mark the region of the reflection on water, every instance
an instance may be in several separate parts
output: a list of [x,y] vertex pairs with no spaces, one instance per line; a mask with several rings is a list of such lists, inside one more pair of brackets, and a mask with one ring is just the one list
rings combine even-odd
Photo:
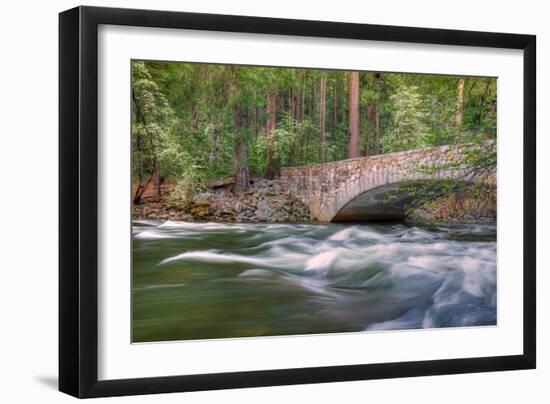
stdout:
[[219,338],[441,327],[495,325],[496,321],[496,228],[492,225],[472,225],[423,227],[399,224],[363,225],[311,224],[238,224],[136,221],[133,227],[133,342]]

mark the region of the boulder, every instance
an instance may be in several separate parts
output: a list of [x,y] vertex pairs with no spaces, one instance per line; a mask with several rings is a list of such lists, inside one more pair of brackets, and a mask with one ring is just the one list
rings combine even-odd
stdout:
[[191,214],[195,220],[206,220],[213,212],[213,208],[212,204],[208,201],[204,200],[198,200],[193,202],[190,209]]

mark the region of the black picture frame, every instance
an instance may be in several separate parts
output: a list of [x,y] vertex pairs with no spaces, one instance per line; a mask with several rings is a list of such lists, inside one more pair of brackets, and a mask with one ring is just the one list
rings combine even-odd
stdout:
[[[527,35],[389,26],[176,12],[86,7],[78,7],[59,14],[59,287],[59,390],[79,398],[283,385],[495,371],[536,368],[536,182],[535,178],[536,64],[536,36]],[[302,36],[448,45],[519,49],[524,51],[523,128],[524,154],[523,224],[523,355],[355,365],[174,376],[98,381],[98,67],[98,28],[99,24]]]

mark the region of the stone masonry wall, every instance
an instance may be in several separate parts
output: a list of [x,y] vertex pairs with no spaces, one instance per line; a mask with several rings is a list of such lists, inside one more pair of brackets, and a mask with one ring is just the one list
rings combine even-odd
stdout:
[[[351,200],[363,193],[381,186],[386,185],[417,180],[462,179],[468,174],[467,170],[459,165],[463,160],[465,151],[474,146],[442,146],[430,149],[406,151],[299,167],[283,168],[281,174],[281,185],[284,190],[289,192],[308,206],[316,219],[323,222],[328,222]],[[496,173],[482,181],[496,184]],[[485,147],[492,147],[492,143],[487,143]]]

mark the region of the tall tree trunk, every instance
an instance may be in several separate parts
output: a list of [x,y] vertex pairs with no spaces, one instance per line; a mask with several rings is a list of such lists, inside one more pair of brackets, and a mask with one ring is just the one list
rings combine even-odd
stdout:
[[374,112],[373,105],[369,103],[368,103],[366,107],[366,117],[367,123],[365,131],[365,156],[369,156],[371,153],[370,154],[371,129],[374,118],[373,120],[374,115],[373,110]]
[[141,157],[142,150],[141,141],[141,137],[139,129],[136,133],[136,147],[137,153],[132,156],[133,158],[138,160],[136,163],[137,167],[138,181],[138,185],[141,185],[143,182],[143,162],[138,159],[138,156]]
[[360,137],[359,114],[359,72],[350,72],[349,77],[349,127],[350,135],[348,149],[348,158],[355,158],[360,157],[359,144]]
[[340,97],[340,110],[341,116],[339,122],[345,125],[346,125],[347,121],[347,116],[348,112],[346,102],[346,100],[347,102],[349,97],[346,97],[346,90],[347,90],[346,86],[347,80],[345,80],[346,78],[345,73],[342,74],[344,74],[342,82],[342,91]]
[[293,89],[289,89],[289,97],[288,104],[289,102],[288,108],[290,120],[289,125],[290,132],[293,133],[294,131],[295,111],[295,106],[294,93]]
[[276,93],[273,91],[268,94],[267,107],[267,121],[266,125],[267,139],[267,158],[266,177],[270,179],[275,177],[274,155],[275,147],[275,139],[276,117]]
[[306,77],[306,70],[304,70],[303,73],[302,93],[301,98],[301,122],[303,122],[305,117],[305,101]]
[[243,133],[243,127],[245,131],[248,126],[248,111],[242,109],[239,105],[236,109],[235,122],[237,137],[235,141],[234,151],[235,171],[235,188],[239,190],[248,188],[250,184],[248,161],[248,141],[246,137]]
[[152,164],[152,169],[150,174],[145,184],[139,183],[135,193],[134,195],[133,202],[136,206],[137,205],[141,203],[141,198],[144,192],[145,192],[154,176],[154,164]]
[[310,109],[310,117],[312,121],[315,121],[316,117],[315,116],[317,112],[316,109],[317,91],[317,87],[315,86],[313,86],[310,106],[309,111]]
[[198,108],[195,104],[192,109],[191,120],[189,130],[189,136],[192,137],[193,137],[197,129],[198,112]]
[[289,116],[290,118],[289,127],[291,138],[292,146],[290,149],[286,162],[292,166],[294,164],[297,146],[296,143],[297,136],[295,136],[295,122],[298,120],[297,115],[298,110],[297,103],[297,98],[295,94],[294,86],[291,86],[289,93]]
[[326,90],[327,80],[325,76],[323,75],[320,80],[320,104],[319,111],[320,145],[320,154],[321,162],[325,162],[325,136],[326,102]]
[[[142,191],[141,190],[143,182],[143,161],[141,161],[142,143],[141,135],[139,129],[136,133],[136,148],[137,152],[136,154],[132,153],[132,158],[134,158],[138,161],[136,161],[138,181],[136,192],[133,199],[134,204],[140,204],[141,195]],[[132,97],[134,104],[134,109],[136,117],[136,121],[145,124],[145,119],[141,111],[140,106],[136,98],[135,93],[132,89]],[[138,160],[138,156],[140,159]]]
[[302,98],[299,88],[298,88],[296,93],[295,96],[295,110],[296,108],[295,117],[297,122],[300,122],[302,118],[301,117],[301,105],[302,101],[301,96]]
[[485,86],[484,91],[480,100],[478,110],[478,121],[480,125],[482,124],[483,120],[483,109],[485,102],[485,101],[490,85],[492,79],[488,78],[486,81],[486,85]]
[[257,119],[257,99],[256,92],[254,92],[254,105],[252,108],[252,115],[250,121],[250,125],[253,136],[256,137]]
[[234,154],[235,162],[235,188],[238,190],[247,189],[250,185],[250,181],[248,163],[248,149],[247,140],[242,137],[238,137],[235,142]]
[[161,194],[161,185],[160,168],[160,164],[159,159],[157,154],[155,154],[154,157],[154,181],[156,188],[156,192],[159,197]]
[[376,140],[375,138],[376,143],[375,147],[375,151],[377,155],[381,153],[380,148],[381,129],[380,125],[381,113],[378,106],[376,106],[375,115],[375,132]]
[[463,122],[463,115],[464,93],[464,87],[465,81],[462,77],[458,79],[457,90],[456,106],[455,119],[455,126],[457,133],[460,132],[461,127]]
[[333,116],[334,126],[335,132],[338,125],[338,103],[337,84],[337,77],[336,75],[334,82],[334,94],[333,101],[334,99],[333,110]]

